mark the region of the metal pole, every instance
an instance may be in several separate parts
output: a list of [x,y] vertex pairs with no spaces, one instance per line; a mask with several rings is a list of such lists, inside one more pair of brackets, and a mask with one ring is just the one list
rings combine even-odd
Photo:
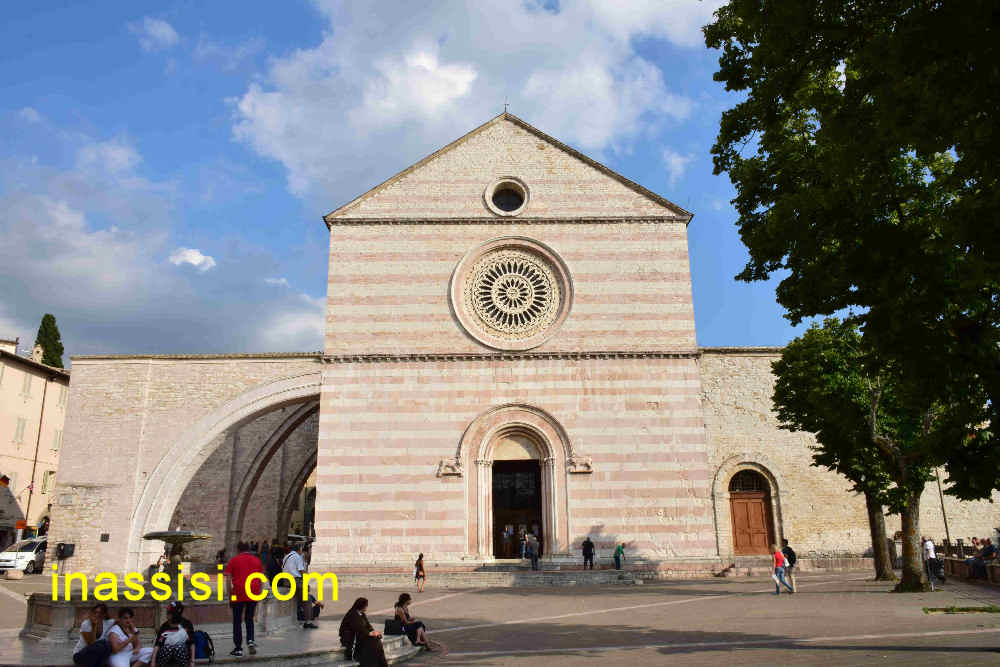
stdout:
[[940,474],[940,467],[935,467],[935,474],[941,507],[944,526],[946,534],[946,555],[951,556],[951,543],[950,532],[946,513]]
[[31,478],[29,486],[29,496],[25,513],[25,520],[30,527],[30,511],[34,489],[34,484],[38,460],[38,455],[43,425],[47,387],[52,377],[45,377],[43,384],[43,393],[35,448]]

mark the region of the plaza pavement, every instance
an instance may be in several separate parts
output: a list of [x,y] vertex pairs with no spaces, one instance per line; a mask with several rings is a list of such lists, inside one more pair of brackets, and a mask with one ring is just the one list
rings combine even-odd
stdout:
[[[440,665],[619,665],[867,665],[890,664],[923,665],[1000,665],[1000,614],[924,614],[923,607],[1000,605],[1000,589],[950,581],[934,593],[903,595],[889,593],[887,584],[868,581],[862,573],[799,576],[799,594],[774,596],[771,580],[742,578],[680,581],[629,586],[462,590],[430,589],[414,596],[413,614],[428,624],[432,638],[446,646],[442,654],[425,654],[407,664]],[[327,604],[320,621],[325,627],[308,642],[335,641],[338,620],[358,594],[369,598],[372,622],[380,626],[400,590],[341,590],[339,601]],[[24,604],[15,598],[27,590],[47,590],[47,581],[35,576],[23,582],[3,582],[0,597],[0,633],[9,639],[23,622]],[[216,636],[216,646],[221,656],[228,652],[230,640]],[[282,641],[297,641],[283,633]],[[266,638],[262,640],[262,653],[267,651]]]

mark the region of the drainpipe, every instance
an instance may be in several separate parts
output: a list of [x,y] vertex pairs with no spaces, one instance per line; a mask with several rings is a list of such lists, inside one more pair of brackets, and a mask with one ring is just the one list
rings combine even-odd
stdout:
[[30,512],[34,489],[34,484],[37,467],[39,448],[40,450],[40,442],[42,433],[47,387],[52,378],[50,376],[45,378],[43,385],[43,392],[35,450],[30,484],[29,485],[29,497],[27,503],[25,514],[26,525],[30,525]]

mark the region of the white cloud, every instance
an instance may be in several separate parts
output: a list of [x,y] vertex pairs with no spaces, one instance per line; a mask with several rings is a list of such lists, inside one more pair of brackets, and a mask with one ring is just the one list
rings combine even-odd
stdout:
[[169,49],[177,44],[180,39],[179,35],[176,31],[167,21],[146,16],[139,22],[129,22],[128,27],[131,32],[136,35],[143,50],[150,51]]
[[330,24],[320,43],[272,60],[266,75],[233,100],[235,138],[286,167],[290,189],[330,207],[355,195],[500,112],[506,99],[512,112],[553,135],[600,157],[603,151],[626,151],[651,128],[683,121],[693,113],[695,103],[672,89],[660,69],[640,54],[635,45],[639,39],[665,40],[681,48],[701,48],[701,29],[722,1],[654,0],[636,3],[612,3],[600,0],[561,3],[557,12],[535,3],[431,3],[414,12],[409,2],[343,3],[322,0],[316,3]]
[[669,181],[671,185],[675,184],[684,174],[695,158],[695,154],[681,154],[669,148],[663,150],[663,159],[668,173]]
[[38,123],[44,119],[38,111],[31,107],[24,107],[17,112],[20,119],[29,123]]
[[312,297],[305,294],[300,294],[283,309],[267,318],[260,328],[260,341],[264,349],[279,351],[310,351],[322,349],[324,337],[326,299]]
[[77,159],[78,167],[82,169],[104,169],[112,173],[117,174],[132,170],[140,164],[141,158],[137,150],[123,140],[117,138],[106,141],[92,141],[81,146],[77,152]]
[[179,247],[169,257],[169,261],[173,264],[179,266],[183,264],[189,264],[196,268],[199,272],[206,272],[217,265],[213,257],[203,254],[200,250],[191,248]]
[[290,287],[290,282],[286,279],[288,278],[281,277],[277,278],[265,278],[264,282],[269,285],[285,287]]
[[229,71],[233,70],[262,51],[266,45],[266,41],[260,37],[253,37],[245,39],[234,45],[222,43],[214,40],[203,33],[199,38],[194,50],[194,56],[198,59],[204,61],[213,61],[218,62],[223,70]]

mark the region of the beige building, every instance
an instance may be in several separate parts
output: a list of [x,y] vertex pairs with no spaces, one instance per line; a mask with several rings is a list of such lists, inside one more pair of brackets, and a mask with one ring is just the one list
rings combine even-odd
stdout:
[[[864,503],[838,475],[810,466],[812,437],[780,430],[770,405],[776,348],[699,348],[696,342],[687,235],[691,214],[509,114],[502,114],[325,217],[330,234],[325,350],[311,354],[77,356],[51,540],[76,544],[70,570],[141,570],[154,561],[161,545],[141,537],[152,530],[183,528],[208,532],[214,539],[196,545],[195,557],[206,559],[240,539],[282,539],[294,523],[302,487],[316,474],[314,569],[408,568],[419,551],[438,566],[472,568],[518,558],[521,533],[535,533],[549,562],[577,562],[584,537],[590,536],[605,562],[616,543],[626,543],[630,562],[672,577],[718,572],[745,556],[765,554],[770,543],[787,537],[808,566],[830,557],[863,557],[870,546]],[[1000,521],[998,505],[944,501],[953,538],[984,534]],[[941,503],[931,485],[922,502],[922,530],[944,538]],[[112,475],[94,460],[115,461]]]
[[17,340],[0,340],[0,474],[8,478],[6,488],[0,486],[0,549],[15,540],[18,534],[18,522],[24,521],[29,532],[45,526],[48,521],[62,444],[69,385],[69,371],[41,364],[41,348],[37,345],[30,359],[17,354]]

